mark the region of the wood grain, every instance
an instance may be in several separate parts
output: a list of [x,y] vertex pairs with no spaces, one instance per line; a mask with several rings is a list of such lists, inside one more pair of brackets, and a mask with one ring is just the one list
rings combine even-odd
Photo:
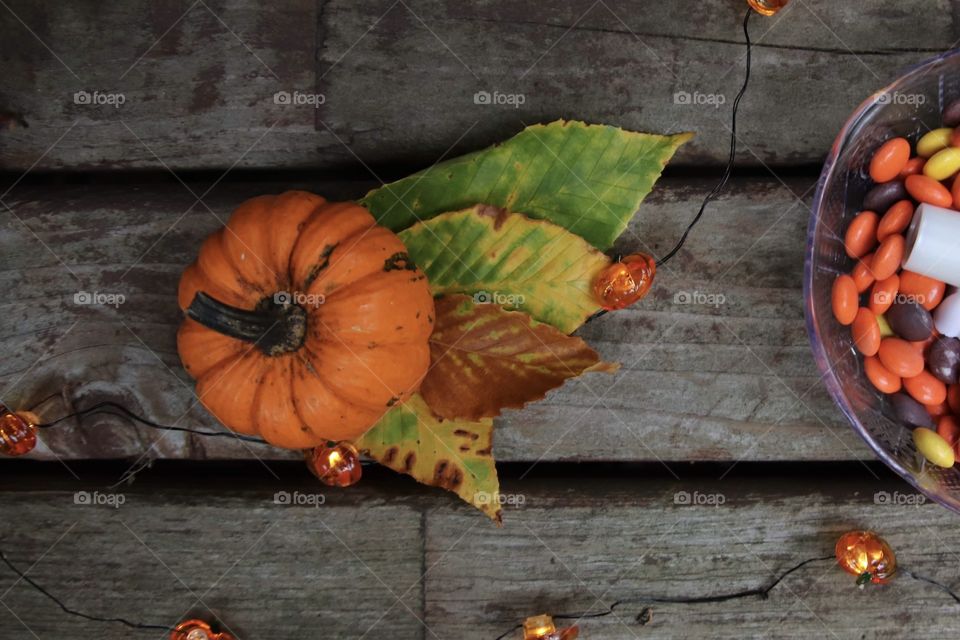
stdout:
[[[743,78],[742,1],[700,0],[689,10],[654,0],[459,3],[454,0],[373,1],[305,0],[268,5],[254,1],[145,0],[107,5],[93,0],[74,2],[67,11],[54,0],[9,0],[0,16],[5,36],[0,46],[5,81],[0,89],[0,111],[13,113],[30,125],[0,132],[0,169],[308,167],[404,165],[410,168],[430,164],[450,149],[462,152],[501,140],[529,124],[564,117],[659,132],[694,131],[699,135],[680,151],[678,163],[723,163],[728,145],[729,108]],[[819,162],[848,114],[865,98],[894,79],[901,69],[955,45],[960,34],[951,18],[951,0],[880,0],[869,3],[795,1],[772,20],[754,16],[751,31],[756,42],[751,88],[741,108],[739,161],[743,164],[791,165]],[[123,105],[75,104],[76,91],[123,95]],[[521,97],[508,104],[476,104],[476,93]],[[277,104],[276,93],[300,94],[300,104]],[[677,104],[677,94],[690,94],[689,104]]]
[[[578,332],[607,360],[623,363],[616,375],[595,373],[571,381],[541,402],[499,418],[494,450],[499,460],[827,460],[871,457],[826,396],[811,357],[802,318],[801,272],[811,179],[743,178],[718,199],[679,255],[659,271],[652,294],[635,307],[591,322]],[[0,303],[0,348],[14,355],[0,370],[1,397],[12,406],[23,407],[63,390],[40,409],[47,420],[103,400],[116,400],[161,423],[219,428],[196,402],[191,381],[180,366],[174,339],[179,317],[175,296],[179,274],[193,259],[201,242],[246,197],[302,185],[337,199],[364,194],[369,182],[336,183],[221,183],[200,203],[180,185],[20,186],[7,199],[12,208],[0,222],[0,253],[5,259],[0,284],[8,293]],[[116,417],[98,416],[73,425],[46,431],[35,457],[154,457],[227,458],[241,457],[296,458],[296,454],[222,438],[201,438],[137,428]],[[638,250],[662,256],[681,233],[713,179],[666,179],[659,183],[615,249],[625,254]],[[79,292],[124,295],[124,304],[75,304]],[[199,194],[209,185],[195,184],[190,187]]]
[[[312,496],[319,488],[301,469],[278,468],[284,480],[267,480],[256,465],[196,482],[197,466],[175,478],[146,475],[130,488],[106,490],[96,474],[77,482],[47,465],[36,473],[5,474],[0,497],[0,537],[11,560],[69,604],[84,611],[170,625],[190,609],[204,616],[212,609],[244,640],[303,637],[321,628],[331,637],[462,638],[492,640],[530,614],[602,611],[620,599],[615,616],[581,620],[582,636],[592,639],[723,637],[826,637],[839,639],[949,636],[960,630],[956,603],[934,587],[901,573],[890,585],[862,590],[831,561],[816,562],[788,577],[766,600],[748,598],[713,604],[678,605],[636,602],[644,595],[683,596],[715,594],[766,585],[778,573],[805,559],[830,555],[839,533],[855,528],[875,528],[892,544],[901,566],[947,584],[956,582],[957,517],[932,503],[914,505],[918,498],[899,482],[832,473],[830,478],[768,475],[763,480],[703,478],[674,482],[652,479],[507,480],[503,490],[517,506],[507,506],[502,530],[443,492],[380,476],[346,492],[326,492],[326,503],[318,507],[277,505],[273,496],[278,490]],[[116,625],[95,625],[60,613],[51,603],[0,566],[0,637],[67,637],[130,638],[130,631]],[[118,507],[76,504],[75,491],[119,491],[126,501]],[[642,626],[636,616],[650,606],[653,620]],[[717,506],[678,504],[688,494],[693,502],[723,502]]]

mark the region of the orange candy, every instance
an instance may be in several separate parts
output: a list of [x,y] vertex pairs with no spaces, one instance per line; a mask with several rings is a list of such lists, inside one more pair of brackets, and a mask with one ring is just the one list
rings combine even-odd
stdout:
[[892,205],[881,218],[877,228],[877,240],[881,242],[888,236],[901,233],[908,227],[912,219],[915,209],[911,201],[907,200],[900,200]]
[[900,280],[898,292],[904,295],[913,297],[915,301],[929,311],[933,309],[940,303],[944,296],[946,286],[944,282],[904,269],[899,275]]
[[960,202],[960,174],[954,178],[951,188],[951,195],[954,202]]
[[857,313],[852,325],[851,330],[855,346],[864,356],[872,356],[876,354],[879,348],[881,340],[881,335],[880,328],[875,315],[868,308],[860,308]]
[[858,258],[866,254],[876,246],[876,238],[879,219],[878,215],[872,211],[861,211],[850,223],[846,232],[844,245],[848,256],[852,258]]
[[897,177],[910,158],[911,145],[905,138],[899,137],[886,141],[874,154],[869,165],[869,174],[874,181],[880,183],[887,182]]
[[857,289],[856,284],[851,276],[844,274],[840,274],[833,283],[831,299],[833,312],[838,322],[844,325],[849,325],[853,323],[857,314],[858,306],[858,299],[859,295]]
[[903,378],[909,378],[920,375],[924,370],[924,356],[910,342],[897,338],[890,337],[882,340],[878,352],[877,356],[884,367],[892,373]]
[[887,394],[895,393],[901,389],[902,385],[901,378],[884,367],[877,357],[864,357],[864,366],[867,377],[874,387],[880,391]]
[[871,253],[859,259],[851,273],[851,276],[855,282],[858,293],[862,293],[868,289],[875,282],[875,278],[871,270],[870,265],[874,254]]
[[903,236],[899,234],[894,234],[885,238],[877,249],[871,262],[871,270],[874,276],[878,280],[884,280],[896,274],[901,264],[905,249],[905,241]]
[[926,159],[922,157],[914,157],[907,161],[903,168],[898,175],[899,178],[904,179],[910,175],[914,175],[921,174],[926,161]]
[[960,414],[960,384],[951,384],[948,389],[947,400],[949,408],[955,413]]
[[913,377],[903,379],[903,385],[909,395],[922,404],[929,405],[933,405],[945,402],[947,395],[946,385],[927,371],[925,370],[918,375]]
[[959,437],[960,439],[960,425],[953,416],[945,415],[940,418],[937,423],[937,433],[952,445],[956,445]]
[[939,182],[925,175],[911,175],[906,178],[904,183],[907,191],[912,197],[920,202],[928,203],[937,206],[949,208],[953,202],[953,198],[950,191]]
[[946,415],[950,413],[950,409],[946,401],[937,404],[931,405],[925,405],[925,407],[931,416],[937,418]]
[[868,307],[875,315],[883,315],[890,308],[899,289],[899,278],[896,274],[885,279],[877,281],[873,286],[868,301]]

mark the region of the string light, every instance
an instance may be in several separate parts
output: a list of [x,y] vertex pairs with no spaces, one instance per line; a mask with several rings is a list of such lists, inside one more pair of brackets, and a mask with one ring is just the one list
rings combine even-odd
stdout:
[[234,636],[225,632],[214,632],[209,624],[202,620],[196,619],[192,619],[183,622],[178,625],[171,631],[170,640],[235,640]]
[[340,487],[351,486],[360,480],[362,473],[359,450],[349,441],[341,441],[314,448],[307,453],[307,466],[320,481],[329,486]]
[[37,443],[37,424],[38,418],[30,412],[13,412],[6,406],[0,403],[0,453],[7,456],[21,456],[33,450]]

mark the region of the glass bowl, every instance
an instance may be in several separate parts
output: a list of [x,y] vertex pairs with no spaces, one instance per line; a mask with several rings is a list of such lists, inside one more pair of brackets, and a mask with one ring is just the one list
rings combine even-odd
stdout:
[[844,252],[843,235],[849,222],[860,210],[864,194],[872,184],[867,171],[868,162],[874,150],[888,138],[905,136],[913,143],[926,131],[941,126],[941,111],[946,104],[960,96],[960,50],[954,50],[911,67],[893,83],[871,96],[858,107],[845,123],[834,142],[821,172],[813,202],[807,237],[803,289],[806,324],[815,360],[830,395],[856,431],[884,463],[930,498],[960,514],[960,472],[958,468],[942,469],[926,463],[916,451],[910,430],[897,419],[888,400],[870,384],[864,373],[862,358],[854,349],[849,327],[841,326],[832,316],[831,291],[833,281],[839,273],[849,273],[854,263]]

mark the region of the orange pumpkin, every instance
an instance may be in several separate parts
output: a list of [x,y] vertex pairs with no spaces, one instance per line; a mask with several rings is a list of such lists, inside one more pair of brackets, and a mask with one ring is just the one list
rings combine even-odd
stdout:
[[367,210],[353,203],[332,203],[308,192],[292,191],[280,195],[256,197],[241,204],[224,227],[205,239],[196,262],[188,267],[180,280],[178,302],[187,316],[178,331],[178,348],[184,367],[197,380],[197,395],[204,406],[228,427],[241,434],[258,435],[274,445],[287,448],[308,448],[331,441],[355,439],[373,425],[391,406],[415,393],[431,361],[428,340],[434,321],[434,303],[425,275],[412,264],[399,237],[379,225]]

